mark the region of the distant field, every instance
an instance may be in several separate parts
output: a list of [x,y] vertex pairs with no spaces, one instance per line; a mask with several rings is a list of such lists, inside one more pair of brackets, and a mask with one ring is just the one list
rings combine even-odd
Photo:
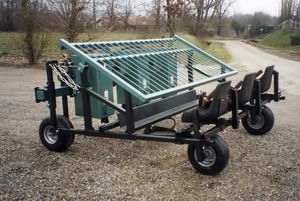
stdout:
[[[152,34],[151,32],[129,31],[124,31],[120,32],[88,32],[80,34],[78,38],[78,42],[97,41],[106,41],[125,40],[138,39],[157,38],[168,37],[168,35],[158,34]],[[206,51],[224,62],[228,62],[230,59],[230,55],[226,50],[221,43],[214,43],[208,44],[202,39],[189,34],[183,33],[178,33],[178,35],[202,49]],[[17,33],[5,32],[0,32],[0,56],[22,56],[21,52],[16,48],[15,41],[16,36],[17,38]],[[58,40],[65,37],[62,33],[52,33],[50,39],[51,43],[44,57],[60,57],[61,53],[58,48]]]
[[9,32],[0,32],[0,56],[10,55],[17,56],[15,55],[20,55],[20,51],[17,50],[17,48],[15,48],[14,37],[15,37],[13,33]]

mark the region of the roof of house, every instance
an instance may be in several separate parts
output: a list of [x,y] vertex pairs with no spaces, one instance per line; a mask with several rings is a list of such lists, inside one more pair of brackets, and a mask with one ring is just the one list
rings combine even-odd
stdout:
[[[128,19],[128,24],[133,25],[155,25],[155,18],[150,16],[130,16]],[[109,23],[109,19],[107,18],[101,18],[96,21],[97,24],[103,24],[101,25],[107,24]],[[118,21],[118,23],[122,23],[122,18],[119,18]]]

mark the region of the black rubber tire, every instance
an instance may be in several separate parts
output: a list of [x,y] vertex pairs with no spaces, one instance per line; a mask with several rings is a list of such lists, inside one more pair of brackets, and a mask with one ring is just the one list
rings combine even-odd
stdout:
[[[202,144],[196,145],[192,144],[188,145],[188,157],[193,167],[200,173],[206,175],[215,175],[221,172],[227,165],[229,161],[229,149],[227,144],[219,135],[215,135],[215,136],[209,139],[205,142]],[[208,165],[207,164],[203,165],[203,162],[207,159],[205,158],[201,161],[200,162],[197,158],[197,151],[201,151],[201,149],[204,155],[203,147],[207,147],[205,149],[213,150],[215,155],[215,159],[213,163]]]
[[[75,138],[75,135],[73,134],[59,134],[56,141],[52,143],[49,143],[46,138],[44,132],[46,132],[45,129],[49,129],[50,128],[47,128],[51,126],[51,122],[50,117],[46,117],[41,123],[39,127],[39,137],[42,144],[50,151],[59,152],[63,152],[67,150],[73,143]],[[72,124],[69,119],[64,116],[60,115],[57,115],[57,126],[60,128],[74,128]]]
[[244,117],[242,120],[243,127],[251,134],[256,135],[264,135],[270,131],[273,127],[275,122],[274,115],[271,109],[266,106],[263,106],[261,115],[263,115],[259,118],[263,120],[259,120],[265,122],[260,122],[261,125],[257,124],[251,124],[251,116]]

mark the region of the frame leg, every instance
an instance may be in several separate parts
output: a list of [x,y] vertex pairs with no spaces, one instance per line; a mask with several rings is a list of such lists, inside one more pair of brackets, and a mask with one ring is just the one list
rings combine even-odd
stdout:
[[47,83],[47,91],[48,101],[50,112],[51,124],[55,127],[57,127],[56,110],[56,101],[55,88],[55,84],[53,78],[53,71],[50,65],[56,62],[54,61],[48,61],[46,64]]
[[135,130],[134,121],[133,109],[132,100],[131,94],[129,92],[125,91],[125,96],[126,106],[125,104],[126,112],[127,129],[126,132],[128,134],[132,134],[134,131]]
[[[88,93],[84,90],[82,90],[82,99],[83,107],[84,119],[85,129],[88,130],[94,130],[92,123],[91,107],[90,102],[90,97]],[[82,73],[81,74],[81,84],[83,88],[85,88],[89,87],[87,75],[88,71],[88,68],[84,68]]]

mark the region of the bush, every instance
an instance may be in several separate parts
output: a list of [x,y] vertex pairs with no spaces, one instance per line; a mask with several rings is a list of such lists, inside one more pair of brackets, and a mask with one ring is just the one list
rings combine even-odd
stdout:
[[33,32],[35,33],[30,32],[26,32],[24,33],[16,34],[15,41],[15,45],[16,43],[17,47],[28,61],[30,65],[36,64],[44,55],[51,41],[50,38],[50,33],[46,32]]
[[20,50],[23,54],[28,60],[30,65],[36,64],[43,55],[50,43],[50,34],[42,30],[42,22],[39,21],[40,17],[43,13],[42,7],[38,1],[30,2],[32,1],[24,1],[22,4],[21,9],[19,13],[19,17],[21,24],[21,34],[16,35],[15,39],[15,43]]

